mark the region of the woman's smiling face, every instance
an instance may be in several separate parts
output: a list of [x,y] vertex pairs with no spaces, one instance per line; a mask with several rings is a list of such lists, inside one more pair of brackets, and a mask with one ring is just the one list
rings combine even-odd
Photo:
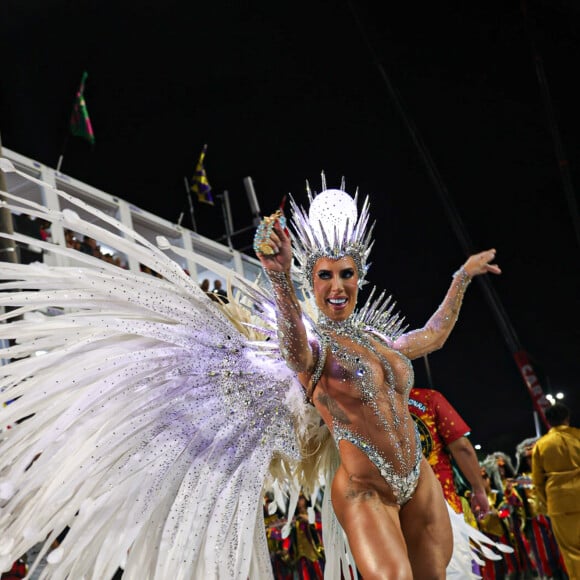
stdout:
[[328,318],[335,321],[344,321],[352,314],[356,306],[358,291],[358,274],[355,263],[352,257],[347,256],[334,260],[326,257],[318,259],[313,269],[313,290],[316,303],[321,312]]

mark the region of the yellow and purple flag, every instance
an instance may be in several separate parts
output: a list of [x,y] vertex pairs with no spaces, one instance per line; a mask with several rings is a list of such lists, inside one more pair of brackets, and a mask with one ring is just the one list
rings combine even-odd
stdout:
[[81,137],[93,144],[95,143],[95,137],[84,97],[84,92],[85,84],[88,74],[85,70],[83,73],[79,89],[76,96],[70,120],[70,130],[72,135]]
[[208,180],[204,166],[204,159],[207,148],[207,144],[204,145],[197,164],[192,180],[191,191],[196,194],[199,202],[214,205],[214,201],[211,192],[211,187]]

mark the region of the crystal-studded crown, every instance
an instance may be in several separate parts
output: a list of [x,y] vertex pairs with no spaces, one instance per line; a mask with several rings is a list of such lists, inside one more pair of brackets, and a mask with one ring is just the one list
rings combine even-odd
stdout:
[[345,190],[345,183],[343,178],[339,189],[327,189],[325,176],[322,172],[322,191],[318,194],[313,194],[307,181],[306,187],[309,203],[308,213],[291,198],[290,201],[292,213],[291,219],[293,248],[299,271],[307,288],[311,291],[313,283],[313,268],[317,260],[322,257],[337,259],[347,256],[353,257],[359,277],[359,287],[364,284],[369,265],[367,261],[373,244],[371,238],[374,222],[369,228],[369,197],[365,198],[360,214],[357,209],[358,199],[358,188],[353,199]]

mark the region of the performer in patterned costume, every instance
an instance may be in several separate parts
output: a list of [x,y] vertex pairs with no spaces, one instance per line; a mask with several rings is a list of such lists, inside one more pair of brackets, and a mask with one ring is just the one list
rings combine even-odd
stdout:
[[[480,518],[485,516],[490,509],[477,457],[473,448],[467,437],[472,430],[440,391],[434,389],[412,388],[409,397],[409,410],[419,430],[423,452],[442,486],[445,498],[457,513],[467,513],[466,518],[470,522],[473,517]],[[457,463],[462,475],[466,477],[471,487],[469,491],[471,508],[464,496],[458,495],[452,459]]]
[[505,559],[498,561],[487,560],[482,568],[482,575],[485,580],[513,579],[523,577],[536,577],[538,573],[538,566],[536,562],[530,545],[523,531],[523,527],[525,523],[525,512],[523,499],[518,492],[514,481],[515,469],[510,457],[506,454],[498,451],[487,456],[482,463],[491,484],[489,490],[491,513],[485,518],[479,521],[480,528],[486,533],[499,541],[509,545],[513,548],[513,552],[506,555]]
[[293,580],[294,576],[294,568],[291,561],[290,550],[290,538],[283,535],[282,531],[288,521],[278,510],[271,493],[266,493],[264,499],[264,521],[269,552],[272,562],[273,573],[276,580]]
[[308,505],[308,501],[305,496],[301,495],[298,501],[296,512],[294,516],[291,535],[290,553],[296,569],[295,578],[299,580],[322,580],[324,576],[324,566],[325,560],[322,536],[321,523],[314,509]]

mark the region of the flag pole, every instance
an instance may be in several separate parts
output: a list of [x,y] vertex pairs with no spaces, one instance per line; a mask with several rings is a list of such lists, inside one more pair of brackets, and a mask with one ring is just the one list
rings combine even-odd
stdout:
[[66,148],[68,141],[70,127],[67,124],[67,131],[66,131],[61,153],[58,159],[56,170],[59,174],[61,171],[62,163],[63,161]]
[[233,221],[232,217],[228,191],[224,190],[223,194],[217,196],[221,201],[225,230],[226,230],[225,237],[227,241],[229,247],[233,249],[232,239],[233,231]]
[[[188,201],[193,231],[197,233],[197,227],[194,215],[194,208],[192,200],[190,188],[188,178],[184,175],[184,181],[187,199]],[[182,213],[178,225],[181,225],[181,220],[183,216],[183,211]]]
[[251,176],[246,176],[243,180],[244,187],[246,192],[253,217],[253,226],[256,227],[258,226],[261,220],[261,213],[260,208],[255,190],[253,185],[253,181]]

